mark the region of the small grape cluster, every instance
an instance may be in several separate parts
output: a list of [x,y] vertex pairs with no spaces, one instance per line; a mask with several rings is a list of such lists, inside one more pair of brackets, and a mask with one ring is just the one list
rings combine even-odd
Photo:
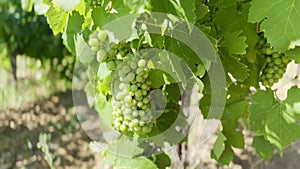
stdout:
[[115,128],[123,133],[128,132],[133,132],[139,134],[146,134],[152,132],[153,120],[154,122],[153,116],[151,113],[151,109],[149,97],[150,86],[151,82],[147,80],[149,73],[149,69],[147,66],[147,61],[144,59],[139,59],[133,56],[120,64],[120,68],[117,72],[118,76],[118,82],[115,88],[116,91],[112,99],[113,110],[113,114],[115,118],[114,125]]
[[98,63],[99,62],[105,62],[107,58],[107,53],[106,49],[109,44],[109,40],[107,32],[106,32],[103,30],[98,30],[100,31],[96,31],[90,35],[88,43],[90,46],[92,51],[96,53]]
[[132,50],[128,44],[121,42],[117,44],[115,42],[111,42],[111,40],[110,40],[107,32],[103,30],[98,30],[100,31],[96,31],[90,35],[88,43],[91,48],[92,51],[96,53],[96,59],[99,63],[103,63],[106,62],[107,68],[110,70],[116,70],[116,68],[121,61],[122,59],[127,58],[132,54]]
[[273,84],[279,81],[282,77],[286,70],[287,65],[290,61],[289,57],[282,53],[279,53],[275,51],[274,50],[269,44],[267,44],[266,40],[263,39],[259,41],[258,46],[261,52],[261,54],[266,60],[266,64],[261,73],[260,78],[261,81],[264,86],[273,86]]

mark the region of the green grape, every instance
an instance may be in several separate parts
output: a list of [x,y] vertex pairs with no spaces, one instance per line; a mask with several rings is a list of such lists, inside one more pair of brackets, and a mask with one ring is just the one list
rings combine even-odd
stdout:
[[265,52],[264,50],[265,54],[270,55],[272,55],[273,51],[272,48],[265,48]]
[[99,41],[95,38],[90,38],[88,42],[88,44],[92,47],[98,47],[99,43]]
[[114,61],[111,61],[107,62],[107,68],[110,70],[115,70],[116,68],[116,63]]
[[276,58],[274,61],[274,62],[276,65],[280,65],[282,63],[281,58]]
[[130,57],[123,62],[119,64],[119,68],[117,72],[119,76],[117,90],[114,94],[112,100],[113,109],[113,113],[112,113],[115,118],[114,126],[116,130],[118,130],[123,133],[126,132],[134,132],[138,134],[146,134],[152,131],[152,125],[154,121],[152,119],[153,115],[151,114],[149,97],[148,94],[150,89],[151,81],[147,80],[149,69],[145,66],[147,65],[147,61],[143,59],[138,59],[135,57]]
[[97,51],[97,61],[100,62],[104,62],[106,59],[106,51],[102,50],[98,50],[100,51]]
[[100,30],[97,35],[98,39],[103,42],[105,42],[107,40],[108,36],[106,32],[102,30]]
[[261,34],[260,38],[262,38],[257,44],[257,49],[258,49],[261,56],[266,58],[265,61],[265,65],[261,72],[260,79],[262,83],[262,85],[269,87],[274,86],[272,85],[280,80],[285,72],[287,65],[290,61],[289,57],[286,56],[282,53],[277,52],[268,44],[266,39],[263,36],[263,34]]

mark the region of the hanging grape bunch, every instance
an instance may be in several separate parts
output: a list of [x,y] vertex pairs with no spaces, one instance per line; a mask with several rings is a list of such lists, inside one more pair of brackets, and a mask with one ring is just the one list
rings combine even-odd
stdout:
[[285,54],[276,52],[267,42],[265,38],[264,40],[263,37],[262,38],[257,45],[261,55],[265,58],[266,62],[266,63],[262,71],[260,76],[260,80],[264,86],[270,87],[281,79],[286,70],[286,68],[290,60]]
[[113,114],[115,118],[114,127],[118,130],[122,132],[126,132],[130,131],[139,134],[146,134],[151,132],[153,124],[153,116],[150,109],[149,93],[150,91],[150,81],[147,80],[149,70],[147,66],[147,61],[144,59],[139,59],[133,56],[120,64],[120,68],[117,72],[118,78],[116,85],[117,88],[114,94],[112,102],[113,106]]
[[115,129],[124,133],[127,132],[133,132],[139,134],[146,134],[151,132],[153,124],[153,115],[151,114],[149,96],[151,82],[147,80],[149,73],[149,69],[147,66],[147,60],[133,55],[130,47],[125,43],[120,42],[117,44],[111,41],[107,33],[102,29],[91,34],[88,43],[92,49],[96,54],[97,61],[101,63],[106,63],[108,69],[114,71],[117,75],[117,77],[113,83],[116,88],[113,93],[112,99],[113,113],[115,119],[113,124]]

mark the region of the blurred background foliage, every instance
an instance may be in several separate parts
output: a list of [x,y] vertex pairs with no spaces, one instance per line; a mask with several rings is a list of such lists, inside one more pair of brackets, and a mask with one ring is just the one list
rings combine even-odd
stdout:
[[71,88],[71,81],[73,74],[73,70],[75,59],[64,46],[60,35],[54,36],[49,26],[45,17],[36,13],[33,4],[34,0],[0,0],[0,74],[1,78],[0,89],[0,109],[6,107],[19,107],[27,102],[33,101],[39,97],[46,97],[56,91],[64,91]]

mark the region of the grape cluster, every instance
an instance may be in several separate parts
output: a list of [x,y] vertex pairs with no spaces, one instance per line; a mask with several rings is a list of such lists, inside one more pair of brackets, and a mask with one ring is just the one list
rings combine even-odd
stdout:
[[92,51],[95,52],[96,56],[96,60],[101,63],[107,62],[106,63],[106,65],[109,70],[116,70],[117,65],[125,58],[129,58],[132,53],[132,51],[130,47],[127,43],[121,42],[120,41],[117,45],[115,42],[111,42],[107,32],[103,30],[99,30],[94,32],[90,35],[88,43],[91,48]]
[[139,59],[133,56],[120,64],[120,68],[117,72],[118,76],[118,80],[115,86],[115,91],[114,95],[112,99],[113,110],[113,114],[115,118],[114,125],[116,129],[122,132],[133,132],[139,134],[146,134],[151,132],[154,120],[151,112],[149,96],[150,87],[151,81],[147,80],[149,73],[149,69],[147,66],[147,61],[144,59]]
[[281,53],[276,52],[266,41],[265,39],[261,39],[257,45],[261,55],[265,58],[266,62],[266,64],[263,69],[260,76],[260,80],[264,86],[268,86],[269,87],[273,86],[273,84],[279,81],[282,77],[286,70],[287,65],[290,61],[289,57]]
[[105,62],[107,58],[107,50],[106,52],[107,47],[109,44],[109,38],[107,32],[103,31],[105,30],[99,30],[101,31],[96,31],[90,35],[88,43],[90,46],[92,51],[96,53],[98,63],[99,62]]

